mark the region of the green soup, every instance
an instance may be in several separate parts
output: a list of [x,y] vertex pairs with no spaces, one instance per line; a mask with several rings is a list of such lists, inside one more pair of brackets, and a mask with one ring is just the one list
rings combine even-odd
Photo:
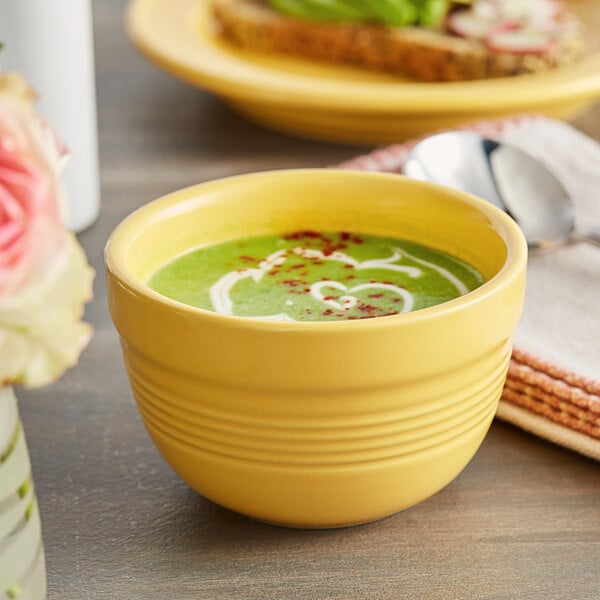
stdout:
[[445,253],[411,242],[385,237],[344,232],[323,233],[310,231],[299,231],[286,234],[243,238],[198,248],[174,259],[152,275],[148,283],[155,291],[183,303],[224,314],[282,321],[348,320],[388,316],[421,309],[456,298],[481,285],[484,280],[480,273],[464,262]]

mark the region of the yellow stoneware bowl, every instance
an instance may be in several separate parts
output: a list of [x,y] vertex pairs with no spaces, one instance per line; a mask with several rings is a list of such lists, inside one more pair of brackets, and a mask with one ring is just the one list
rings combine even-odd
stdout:
[[[511,336],[520,316],[524,294],[527,247],[519,228],[506,214],[485,202],[463,193],[396,175],[328,169],[261,172],[214,181],[178,191],[146,205],[127,217],[112,233],[105,250],[110,310],[121,340],[125,365],[143,422],[166,461],[191,487],[216,503],[260,520],[296,527],[337,527],[371,521],[394,513],[433,495],[457,476],[477,451],[493,419],[510,358]],[[343,230],[408,239],[453,254],[480,270],[488,280],[480,287],[455,300],[410,313],[372,319],[332,322],[277,322],[218,314],[179,303],[151,290],[145,282],[163,263],[193,247],[234,238],[298,230]]]

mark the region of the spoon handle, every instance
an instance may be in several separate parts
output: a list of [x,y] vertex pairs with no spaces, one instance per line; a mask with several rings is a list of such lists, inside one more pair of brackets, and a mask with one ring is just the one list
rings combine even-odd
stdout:
[[600,231],[592,230],[588,230],[580,233],[577,237],[578,241],[586,242],[600,247]]

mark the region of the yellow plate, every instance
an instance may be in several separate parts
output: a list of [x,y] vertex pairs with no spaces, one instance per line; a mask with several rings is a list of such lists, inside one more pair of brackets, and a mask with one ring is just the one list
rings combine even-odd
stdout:
[[[473,82],[445,83],[421,83],[354,68],[328,65],[286,57],[240,51],[221,41],[215,34],[208,8],[208,0],[131,0],[126,17],[127,30],[134,44],[154,63],[179,78],[217,94],[254,121],[274,129],[301,136],[339,142],[375,144],[400,141],[442,128],[451,127],[475,120],[496,118],[522,112],[535,112],[561,119],[571,119],[600,97],[600,50],[597,41],[585,58],[571,66],[540,74]],[[569,7],[580,15],[591,31],[600,31],[600,3],[595,0],[570,0]]]

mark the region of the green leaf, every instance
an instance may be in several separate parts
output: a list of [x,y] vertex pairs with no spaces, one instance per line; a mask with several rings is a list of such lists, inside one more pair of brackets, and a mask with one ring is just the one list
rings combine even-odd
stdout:
[[330,22],[351,22],[364,21],[366,16],[365,11],[361,10],[350,3],[343,0],[270,0],[270,5],[275,9],[284,14],[295,17],[312,20]]
[[419,24],[425,27],[437,28],[443,23],[449,8],[450,3],[449,0],[427,0],[420,11]]
[[271,7],[284,14],[297,18],[328,22],[374,22],[396,27],[419,25],[427,27],[438,27],[444,19],[450,4],[449,0],[269,0]]

